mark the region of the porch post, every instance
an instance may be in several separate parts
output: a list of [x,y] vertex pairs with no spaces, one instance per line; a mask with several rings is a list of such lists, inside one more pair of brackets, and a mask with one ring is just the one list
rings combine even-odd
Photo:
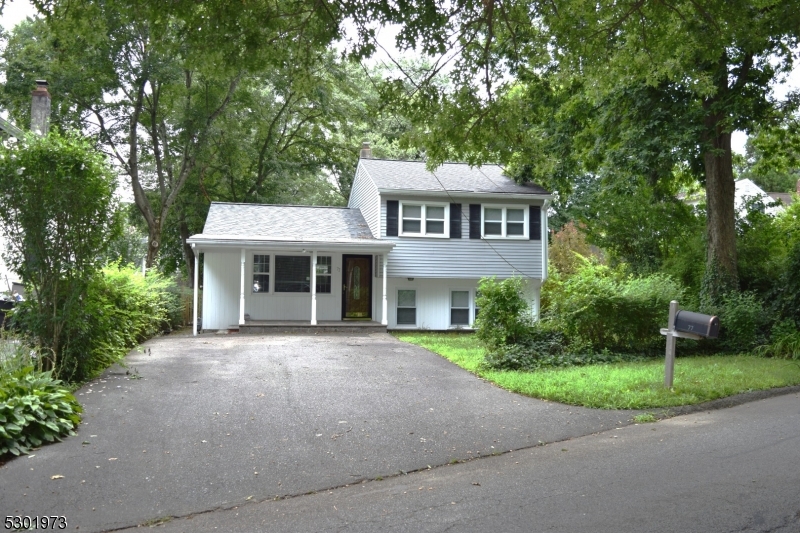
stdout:
[[193,303],[193,335],[196,336],[198,332],[197,324],[198,312],[198,300],[199,272],[198,274],[199,266],[199,249],[195,249],[193,244],[194,253],[194,280]]
[[239,325],[245,325],[245,265],[246,257],[245,250],[243,247],[241,250],[241,258],[240,281],[240,292],[239,315]]
[[383,253],[383,264],[382,291],[383,295],[382,300],[382,316],[381,325],[388,325],[388,315],[387,292],[387,273],[388,253]]
[[316,250],[312,252],[311,279],[310,289],[311,293],[311,325],[317,325],[317,311],[316,288],[316,276],[317,256],[317,252]]

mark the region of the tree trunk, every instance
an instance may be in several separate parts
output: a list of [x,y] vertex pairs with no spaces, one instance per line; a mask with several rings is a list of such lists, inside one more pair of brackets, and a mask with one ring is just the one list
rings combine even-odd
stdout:
[[146,262],[145,264],[147,269],[152,268],[159,251],[161,236],[161,228],[160,223],[148,224],[148,229],[149,237],[147,251]]
[[[705,296],[712,301],[717,301],[718,297],[727,292],[738,288],[735,218],[735,183],[733,174],[731,144],[731,133],[723,128],[723,116],[719,113],[709,113],[705,120],[706,131],[704,140],[706,145],[704,157],[706,184],[707,219],[707,254],[706,277],[704,288]],[[709,108],[714,103],[706,100],[704,107]]]

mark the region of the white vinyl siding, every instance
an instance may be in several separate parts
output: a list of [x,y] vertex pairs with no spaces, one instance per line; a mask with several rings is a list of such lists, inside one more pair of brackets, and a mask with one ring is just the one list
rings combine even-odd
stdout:
[[[506,278],[515,275],[540,279],[543,273],[542,256],[543,242],[521,239],[499,239],[488,242],[476,239],[469,239],[469,203],[480,203],[477,199],[454,197],[451,201],[462,204],[462,239],[416,239],[386,236],[386,196],[381,196],[381,238],[395,242],[396,246],[388,255],[387,277],[437,278],[477,278],[491,276]],[[529,211],[529,205],[540,205],[535,203],[509,200],[502,205]],[[402,201],[423,204],[426,199],[413,197]]]
[[351,190],[348,207],[360,209],[362,215],[370,228],[373,236],[378,237],[380,234],[380,196],[377,188],[363,167],[359,165]]
[[[468,301],[470,306],[474,306],[475,296],[479,279],[426,279],[416,278],[410,281],[406,278],[389,278],[387,282],[388,312],[388,329],[446,330],[451,329],[470,329],[474,321],[474,309],[469,309],[469,324],[452,324],[453,298],[453,293],[468,292]],[[398,324],[398,294],[400,290],[414,290],[414,313],[415,325],[403,324]],[[539,280],[529,280],[525,285],[524,296],[531,306],[535,309],[539,291]],[[463,299],[455,303],[463,303]]]
[[240,278],[240,250],[215,252],[206,251],[203,258],[204,263],[202,284],[203,288],[202,323],[202,328],[214,330],[225,329],[238,324],[239,312]]

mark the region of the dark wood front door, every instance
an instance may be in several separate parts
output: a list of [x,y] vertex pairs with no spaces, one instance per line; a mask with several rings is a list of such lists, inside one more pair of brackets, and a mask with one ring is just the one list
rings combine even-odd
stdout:
[[343,255],[343,262],[342,313],[343,319],[362,319],[367,320],[371,319],[372,303],[371,289],[372,285],[372,256],[352,255]]

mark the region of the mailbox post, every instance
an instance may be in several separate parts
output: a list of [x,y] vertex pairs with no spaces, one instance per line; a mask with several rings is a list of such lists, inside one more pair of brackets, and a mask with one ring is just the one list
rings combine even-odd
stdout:
[[704,338],[717,338],[719,330],[719,317],[679,310],[679,303],[673,299],[670,304],[668,328],[661,328],[660,333],[666,336],[665,381],[665,387],[672,388],[674,379],[674,369],[676,338],[687,338],[697,340]]

